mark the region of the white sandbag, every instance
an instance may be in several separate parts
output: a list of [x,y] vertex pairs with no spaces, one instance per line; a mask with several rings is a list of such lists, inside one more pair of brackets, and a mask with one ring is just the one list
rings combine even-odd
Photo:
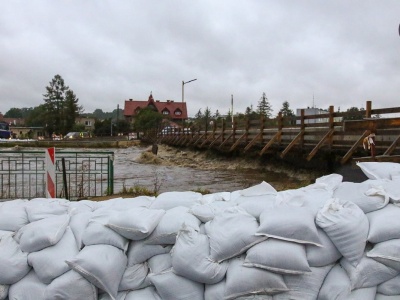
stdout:
[[369,228],[369,223],[367,217],[359,207],[352,202],[348,201],[343,201],[337,198],[332,198],[317,215],[316,220],[317,225],[322,228],[343,256],[352,264],[356,266],[363,256]]
[[38,277],[42,282],[46,284],[51,284],[52,280],[66,272],[70,270],[68,266],[64,261],[74,258],[79,252],[74,236],[70,228],[68,226],[63,236],[57,244],[36,252],[33,252],[28,255],[28,264],[33,267]]
[[334,174],[325,175],[318,178],[315,181],[314,187],[322,188],[328,191],[335,191],[340,184],[341,184],[343,180],[343,176],[342,175],[333,173]]
[[379,181],[382,186],[385,193],[389,198],[389,201],[392,203],[399,204],[400,202],[400,187],[399,189],[400,183],[400,177],[398,177],[391,180],[387,180],[387,179]]
[[193,206],[193,205],[197,203],[201,203],[202,197],[201,193],[189,191],[183,192],[167,192],[163,193],[156,197],[156,198],[151,205],[150,208],[155,209],[161,209],[168,210],[180,206],[189,208]]
[[400,274],[395,277],[378,285],[377,290],[378,293],[385,295],[392,296],[396,296],[396,295],[400,296]]
[[168,210],[162,218],[157,226],[150,236],[146,240],[146,244],[156,244],[160,245],[165,244],[174,244],[176,239],[176,235],[181,228],[183,224],[190,226],[198,230],[200,225],[201,221],[191,214],[189,212],[189,208],[181,206],[179,206]]
[[355,289],[357,290],[353,290],[348,298],[345,299],[352,300],[375,300],[376,292],[377,288],[376,286],[372,286],[374,287]]
[[71,201],[69,205],[68,212],[71,216],[76,213],[79,213],[92,212],[99,208],[100,206],[99,202],[87,200],[82,200],[78,201]]
[[0,300],[4,300],[7,299],[8,295],[9,287],[9,285],[6,285],[0,284]]
[[155,288],[151,286],[152,287],[147,287],[143,289],[132,291],[131,291],[126,295],[125,300],[162,300],[160,296],[157,293]]
[[68,213],[69,205],[69,201],[62,199],[58,199],[36,198],[29,201],[26,206],[26,210],[29,222],[34,222],[46,218],[58,215],[63,215]]
[[198,283],[190,280],[184,277],[179,276],[174,274],[172,270],[170,270],[157,274],[149,274],[149,278],[151,282],[156,288],[157,293],[160,295],[163,300],[204,300],[204,284]]
[[204,204],[196,204],[190,208],[189,213],[190,213],[197,217],[201,222],[205,223],[212,220],[218,214],[222,212],[227,208],[235,205],[236,204],[232,202],[220,201],[215,201],[210,203]]
[[148,262],[149,272],[155,274],[160,273],[169,269],[172,268],[172,258],[170,253],[165,253],[167,254],[162,254],[156,255],[148,259]]
[[368,213],[382,208],[388,204],[389,198],[385,197],[381,190],[376,189],[376,185],[369,181],[360,183],[346,182],[342,182],[334,192],[333,197],[338,198],[343,201],[350,201],[356,204],[364,213]]
[[400,174],[400,164],[398,163],[386,162],[356,162],[357,166],[361,168],[362,172],[370,179],[391,179],[393,175],[394,176],[399,176]]
[[264,181],[263,180],[260,184],[256,185],[250,187],[239,191],[239,193],[241,196],[250,197],[254,196],[271,195],[276,195],[277,193],[276,189],[269,184]]
[[345,269],[350,279],[352,290],[355,289],[371,287],[376,286],[388,280],[393,278],[398,275],[398,271],[394,270],[375,260],[364,255],[356,267],[351,264],[346,258],[342,258],[340,261],[341,266]]
[[55,216],[46,218],[41,220],[30,223],[21,228],[15,233],[14,238],[20,245],[22,251],[27,252],[32,252],[39,251],[45,248],[56,244],[62,237],[68,225],[70,217],[67,213],[63,215]]
[[252,246],[266,239],[265,237],[255,236],[258,227],[258,223],[256,219],[241,208],[239,207],[232,207],[227,209],[222,213],[218,215],[212,220],[205,224],[206,233],[209,238],[210,244],[210,258],[217,263],[239,255],[243,253]]
[[29,223],[28,217],[25,208],[27,200],[9,200],[11,201],[0,202],[0,230],[9,231],[13,231],[13,232],[18,230],[25,225]]
[[379,262],[383,264],[400,272],[400,239],[393,239],[391,240],[385,241],[374,245],[373,249],[367,252],[367,256],[374,259]]
[[398,300],[400,299],[400,295],[389,296],[387,295],[377,293],[375,297],[375,300]]
[[388,204],[387,206],[381,209],[367,214],[369,222],[369,227],[368,240],[372,243],[378,243],[392,239],[400,239],[400,207],[392,204]]
[[143,207],[138,207],[123,211],[118,211],[111,215],[106,226],[117,232],[117,233],[126,238],[132,240],[140,240],[145,238],[149,236],[153,231],[165,213],[165,210],[150,209]]
[[225,279],[215,284],[209,285],[206,284],[205,287],[204,296],[204,300],[211,300],[220,299],[224,299],[226,282]]
[[28,300],[33,300],[44,299],[44,295],[46,284],[42,283],[36,275],[32,269],[28,274],[19,281],[9,287],[9,299]]
[[310,244],[306,244],[306,253],[307,259],[309,266],[314,267],[321,267],[333,264],[337,262],[342,256],[342,255],[327,235],[321,228],[317,227],[318,234],[322,247],[317,246]]
[[127,264],[127,258],[122,250],[113,246],[102,244],[104,245],[95,245],[85,246],[74,259],[68,260],[66,262],[70,268],[77,272],[94,285],[108,293],[111,297],[114,300],[116,299],[118,288]]
[[281,205],[273,209],[263,211],[260,217],[260,225],[255,235],[262,236],[271,237],[288,241],[305,244],[313,244],[317,246],[322,246],[318,236],[317,228],[314,221],[314,214],[306,207],[286,205]]
[[228,270],[226,276],[226,282],[224,299],[227,300],[235,299],[239,297],[253,295],[272,295],[284,292],[288,290],[284,281],[282,275],[258,268],[247,267],[243,266],[244,259],[243,257],[239,257],[230,260]]
[[218,192],[216,193],[206,194],[202,196],[202,199],[200,200],[200,204],[209,204],[216,201],[230,201],[231,195],[231,193],[229,192]]
[[140,241],[130,241],[127,253],[128,261],[128,267],[133,265],[142,263],[146,261],[152,257],[156,255],[162,254],[169,253],[172,247],[171,245],[150,245],[146,244],[146,240]]
[[351,292],[351,283],[349,278],[346,272],[340,265],[341,264],[336,264],[329,272],[324,281],[320,289],[318,296],[318,300],[344,299],[343,300],[349,299]]
[[305,247],[304,245],[286,241],[271,238],[251,247],[247,252],[243,265],[247,267],[256,267],[283,274],[302,274],[306,272],[311,272],[307,260]]
[[280,294],[274,296],[274,300],[313,300],[317,299],[319,292],[324,280],[331,269],[334,265],[329,265],[324,267],[314,268],[312,267],[310,272],[298,275],[284,275],[284,280],[289,290],[290,291]]
[[137,196],[139,197],[129,198],[116,198],[112,203],[110,207],[113,210],[122,211],[129,210],[140,207],[149,208],[156,198],[155,197],[147,196]]
[[150,282],[146,281],[147,276],[149,271],[147,263],[141,263],[143,264],[139,264],[131,266],[126,267],[120,283],[119,286],[118,291],[131,290],[135,290],[139,289],[144,288],[150,285]]
[[[113,298],[108,294],[103,291],[99,290],[98,300],[112,300]],[[122,292],[118,292],[116,298],[114,299],[119,300],[125,300],[127,295],[129,291],[120,291]]]
[[77,245],[79,249],[82,249],[84,245],[82,239],[82,237],[85,231],[90,219],[92,218],[93,213],[85,210],[81,213],[76,213],[71,215],[69,226],[71,229],[74,235],[76,242]]
[[248,213],[253,216],[258,220],[259,220],[261,213],[265,210],[274,208],[276,199],[276,195],[262,195],[264,196],[260,196],[244,197],[242,196],[235,200],[238,204],[238,206],[242,208]]
[[73,270],[71,270],[54,279],[45,289],[44,296],[43,300],[52,300],[56,299],[61,300],[98,300],[98,291],[96,287],[78,273]]
[[210,245],[208,237],[202,234],[190,227],[184,225],[182,229],[179,232],[174,246],[171,251],[172,263],[174,273],[196,282],[210,284],[216,283],[222,280],[225,276],[228,266],[227,262],[219,263],[214,262],[209,258],[210,252]]
[[129,243],[128,239],[120,235],[120,234],[106,226],[109,222],[109,220],[112,214],[116,213],[115,211],[97,210],[92,215],[82,236],[82,241],[85,246],[100,244],[105,244],[113,246],[121,249],[125,251],[127,250]]
[[28,264],[27,259],[27,253],[22,252],[17,242],[12,238],[11,234],[0,236],[0,284],[4,284],[8,285],[13,284],[17,282],[27,275],[31,268]]

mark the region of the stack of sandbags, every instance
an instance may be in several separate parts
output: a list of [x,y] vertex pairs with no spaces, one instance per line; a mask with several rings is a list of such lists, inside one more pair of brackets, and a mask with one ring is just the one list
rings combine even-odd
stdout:
[[115,299],[122,300],[149,299],[179,300],[188,299],[202,300],[231,299],[343,299],[364,300],[400,298],[400,190],[400,171],[397,164],[361,163],[360,167],[370,179],[362,183],[343,182],[341,175],[333,174],[318,178],[315,183],[303,188],[278,192],[266,182],[243,190],[202,195],[194,192],[167,192],[156,197],[118,198],[102,202],[83,201],[71,202],[61,199],[14,200],[0,203],[0,299]]

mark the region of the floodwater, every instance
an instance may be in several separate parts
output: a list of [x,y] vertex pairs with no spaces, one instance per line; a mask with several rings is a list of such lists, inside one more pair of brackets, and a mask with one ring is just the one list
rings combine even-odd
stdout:
[[251,169],[231,170],[203,170],[194,168],[177,166],[167,166],[148,164],[144,164],[136,162],[144,149],[132,147],[123,149],[109,149],[109,151],[113,151],[115,155],[114,166],[114,192],[118,193],[124,187],[129,188],[135,186],[140,186],[148,188],[150,190],[158,190],[159,192],[174,191],[191,191],[200,189],[212,192],[230,192],[258,184],[263,181],[269,182],[274,187],[274,183],[289,182],[296,184],[297,179],[289,177],[283,173],[269,172]]

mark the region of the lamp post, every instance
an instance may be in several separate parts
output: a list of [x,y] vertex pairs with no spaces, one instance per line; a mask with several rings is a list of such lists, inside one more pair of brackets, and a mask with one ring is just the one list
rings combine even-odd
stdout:
[[184,85],[191,82],[198,80],[196,79],[192,79],[192,80],[184,82],[183,80],[182,83],[182,104],[184,101]]

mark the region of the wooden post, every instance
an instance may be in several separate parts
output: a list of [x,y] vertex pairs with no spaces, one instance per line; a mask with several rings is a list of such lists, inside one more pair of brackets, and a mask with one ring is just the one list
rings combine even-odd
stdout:
[[232,125],[232,130],[233,136],[231,137],[233,137],[232,141],[233,145],[236,141],[236,133],[237,125],[237,121],[235,118]]
[[265,117],[262,115],[261,114],[260,123],[261,121],[260,128],[261,135],[260,140],[262,145],[263,143],[263,139],[265,124],[264,125],[265,121]]
[[[305,120],[304,118],[305,114],[305,110],[303,109],[301,109],[301,128],[300,132],[304,132],[305,128]],[[300,138],[300,147],[303,148],[304,142],[304,135],[301,135]]]
[[249,138],[248,139],[249,134],[250,124],[250,119],[248,118],[246,119],[245,132],[246,134],[245,139],[245,143],[248,144]]
[[[283,126],[283,119],[282,112],[279,112],[278,115],[278,132],[282,132]],[[281,141],[281,133],[278,138],[278,142],[280,145]]]
[[[330,130],[334,129],[334,106],[329,106],[329,128]],[[333,139],[333,133],[328,139],[329,150],[330,149],[332,149]]]
[[224,142],[225,138],[225,132],[226,126],[225,119],[222,119],[222,123],[221,136],[221,143]]
[[366,111],[365,118],[371,118],[372,102],[373,101],[366,101]]

